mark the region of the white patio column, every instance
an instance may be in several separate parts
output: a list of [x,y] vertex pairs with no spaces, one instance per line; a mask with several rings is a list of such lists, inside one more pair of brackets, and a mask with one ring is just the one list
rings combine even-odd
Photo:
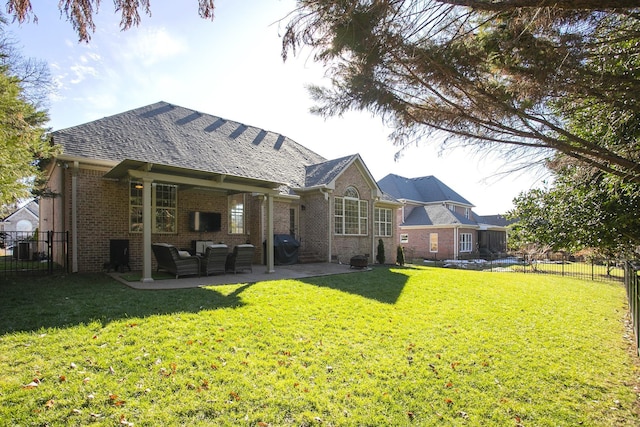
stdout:
[[153,179],[143,178],[143,214],[142,218],[143,222],[143,269],[141,281],[144,282],[153,282],[152,273],[152,250],[151,245],[152,223],[152,208],[151,204],[152,194],[152,187]]
[[273,209],[273,195],[269,193],[266,194],[267,208],[267,225],[266,248],[266,273],[274,273],[274,244],[273,237],[274,231],[273,216],[274,218]]

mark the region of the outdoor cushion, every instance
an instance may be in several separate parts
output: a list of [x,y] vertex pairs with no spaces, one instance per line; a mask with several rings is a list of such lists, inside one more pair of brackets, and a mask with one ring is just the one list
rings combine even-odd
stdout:
[[185,258],[181,258],[177,248],[172,245],[164,243],[151,244],[158,266],[157,270],[163,269],[176,275],[176,278],[185,275],[200,275],[200,259],[195,256],[190,256]]

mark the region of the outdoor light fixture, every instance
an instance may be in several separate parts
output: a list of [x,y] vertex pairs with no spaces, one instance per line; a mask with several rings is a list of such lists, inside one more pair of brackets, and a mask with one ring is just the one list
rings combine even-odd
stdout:
[[143,185],[138,183],[136,184],[135,184],[134,188],[137,189],[143,189]]

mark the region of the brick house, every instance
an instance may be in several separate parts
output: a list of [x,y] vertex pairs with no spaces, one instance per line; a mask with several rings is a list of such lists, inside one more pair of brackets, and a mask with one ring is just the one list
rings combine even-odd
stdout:
[[0,221],[0,242],[0,246],[9,248],[14,244],[14,240],[20,240],[24,238],[31,237],[38,228],[39,224],[39,206],[37,200],[31,200],[26,204],[16,209]]
[[391,173],[377,183],[382,191],[402,203],[402,207],[397,212],[398,235],[400,244],[404,247],[407,258],[440,259],[458,259],[467,257],[488,256],[501,253],[506,251],[508,221],[500,215],[480,216],[473,212],[474,205],[435,177],[427,176],[416,178],[405,178]]
[[[130,268],[143,271],[143,281],[150,281],[155,262],[151,252],[151,243],[165,242],[187,250],[198,242],[222,242],[230,246],[248,242],[256,246],[255,264],[265,263],[267,271],[274,271],[273,234],[290,234],[300,241],[301,258],[319,261],[344,261],[355,255],[369,255],[370,262],[374,261],[378,239],[383,239],[390,255],[397,242],[395,217],[399,203],[384,196],[359,155],[329,160],[282,135],[167,103],[161,102],[51,133],[52,142],[60,146],[63,152],[50,162],[47,169],[47,190],[60,196],[41,200],[40,212],[42,231],[70,231],[69,255],[72,272],[100,271],[108,260],[111,240],[127,240]],[[214,226],[201,231],[194,224],[195,213],[205,213],[214,219]]]

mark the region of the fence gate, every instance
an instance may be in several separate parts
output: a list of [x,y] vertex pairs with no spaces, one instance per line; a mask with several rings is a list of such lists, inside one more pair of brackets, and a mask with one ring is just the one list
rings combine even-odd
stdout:
[[32,232],[17,232],[5,231],[0,233],[0,277],[6,277],[18,275],[37,275],[69,272],[68,246],[69,232],[57,232],[49,231],[44,233]]
[[640,340],[640,280],[638,275],[640,268],[640,262],[628,261],[625,264],[625,283],[629,305],[630,314],[634,333],[634,341],[638,355],[640,356],[640,350],[639,348]]

